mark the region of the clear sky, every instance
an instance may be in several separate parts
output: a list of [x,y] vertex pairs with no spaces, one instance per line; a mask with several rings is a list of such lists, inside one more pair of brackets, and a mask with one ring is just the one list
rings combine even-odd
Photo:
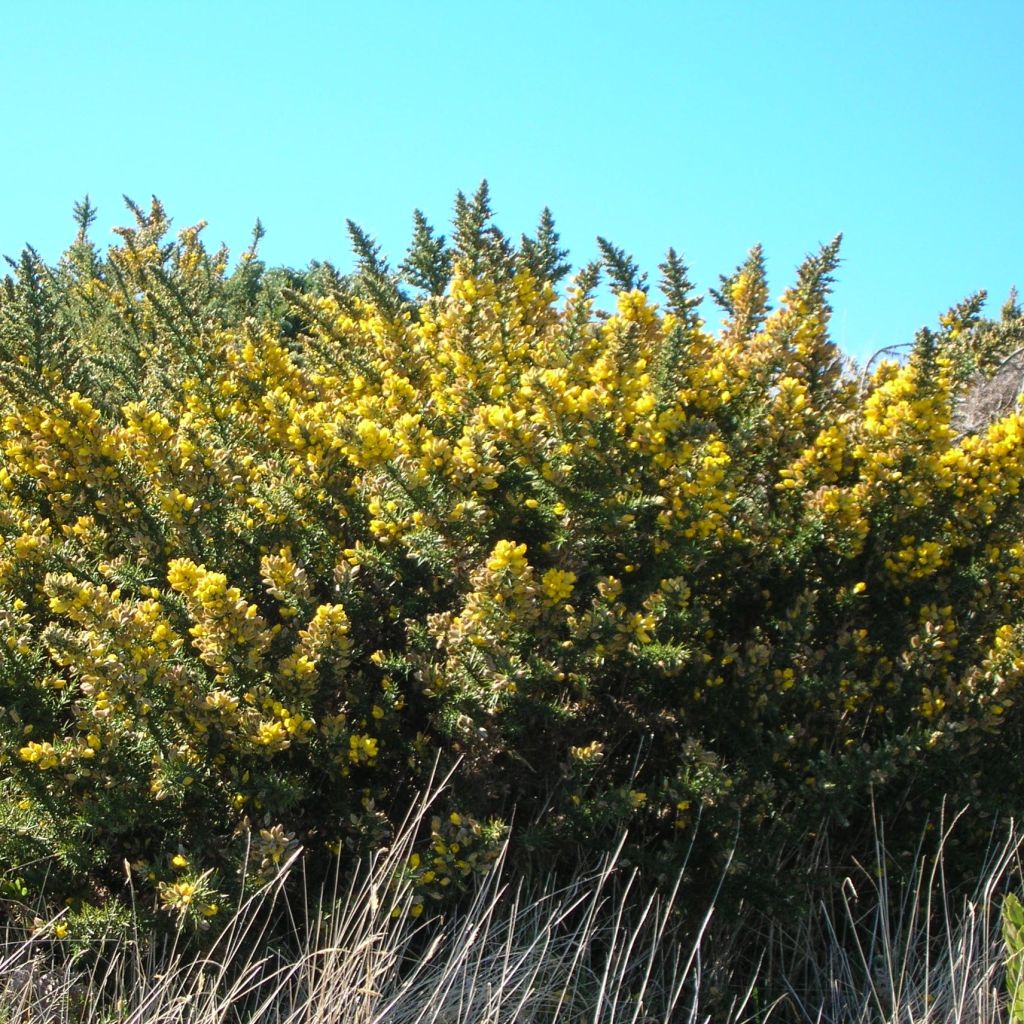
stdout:
[[351,266],[343,220],[352,216],[399,261],[417,205],[439,229],[447,225],[454,193],[489,179],[499,226],[511,234],[531,230],[542,207],[549,204],[576,265],[595,257],[597,233],[630,251],[652,275],[669,244],[684,254],[701,289],[735,268],[755,241],[765,245],[772,293],[779,294],[803,255],[840,231],[846,236],[835,300],[834,338],[852,355],[903,341],[964,295],[986,287],[994,315],[1013,282],[1024,286],[1022,183],[1024,179],[1024,115],[1020,47],[1024,32],[1024,0],[697,2],[360,2],[309,0],[304,3],[93,0],[0,0],[0,94],[3,98],[0,168],[0,254],[16,255],[27,241],[53,260],[72,238],[71,204],[87,192],[100,207],[96,240],[129,218],[119,197],[161,197],[179,228],[206,218],[208,242],[242,251],[257,215],[268,229],[262,252],[271,264],[305,265],[313,257]]

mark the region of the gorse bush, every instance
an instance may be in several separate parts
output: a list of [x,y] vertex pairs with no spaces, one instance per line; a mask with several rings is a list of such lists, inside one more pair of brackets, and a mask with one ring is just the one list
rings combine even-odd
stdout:
[[[705,330],[683,261],[669,250],[655,303],[631,257],[601,238],[602,259],[571,278],[550,215],[516,245],[493,226],[486,188],[457,200],[451,244],[417,214],[412,248],[396,270],[355,224],[356,274],[313,263],[305,272],[266,269],[254,242],[229,273],[227,252],[206,250],[197,225],[169,238],[169,219],[155,201],[104,255],[89,241],[90,206],[78,206],[79,237],[53,268],[27,250],[0,292],[0,857],[9,894],[32,900],[44,889],[80,910],[123,887],[126,860],[138,891],[197,924],[217,915],[244,868],[268,877],[300,845],[311,861],[385,845],[404,809],[435,770],[454,771],[445,805],[408,860],[419,912],[486,867],[516,809],[515,847],[563,864],[630,829],[629,857],[653,878],[672,878],[687,849],[714,874],[737,844],[730,871],[760,887],[823,828],[841,860],[871,834],[869,805],[919,826],[946,794],[973,804],[979,825],[1022,806],[1022,711],[1016,699],[1024,663],[1023,417],[1015,409],[969,436],[952,426],[958,402],[1024,340],[1024,319],[1012,300],[998,322],[983,320],[977,295],[919,334],[907,359],[857,374],[828,338],[829,296],[839,240],[809,257],[772,310],[759,247],[713,292],[725,316],[717,335]],[[595,310],[593,296],[603,266],[616,296],[614,314]]]

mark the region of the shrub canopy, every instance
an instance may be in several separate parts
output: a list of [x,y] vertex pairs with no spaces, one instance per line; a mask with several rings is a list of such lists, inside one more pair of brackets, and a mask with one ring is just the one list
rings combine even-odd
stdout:
[[168,240],[169,220],[155,201],[104,255],[88,240],[89,206],[79,206],[80,236],[54,268],[27,250],[0,292],[0,863],[8,891],[91,902],[123,885],[125,860],[143,892],[196,921],[217,914],[243,867],[269,875],[298,844],[314,859],[383,844],[431,772],[455,770],[445,804],[409,865],[426,906],[482,868],[515,809],[515,842],[558,864],[630,830],[632,857],[656,876],[670,874],[692,844],[713,872],[738,841],[732,872],[766,886],[800,846],[826,835],[839,858],[856,852],[870,825],[871,803],[918,826],[945,796],[975,806],[979,824],[1023,807],[1020,685],[1024,659],[1023,418],[1016,407],[967,435],[952,425],[965,396],[1021,342],[1024,322],[1012,301],[998,322],[982,320],[978,295],[920,333],[907,357],[858,374],[829,340],[829,293],[839,240],[809,257],[772,310],[759,248],[714,292],[725,316],[717,335],[706,331],[681,258],[669,250],[655,303],[629,255],[600,240],[616,311],[595,310],[596,263],[555,289],[569,271],[549,214],[517,245],[494,228],[484,188],[458,201],[451,245],[417,214],[413,247],[397,271],[353,224],[359,271],[347,278],[325,263],[297,272],[264,267],[255,242],[229,272],[227,252],[206,250],[197,225]]

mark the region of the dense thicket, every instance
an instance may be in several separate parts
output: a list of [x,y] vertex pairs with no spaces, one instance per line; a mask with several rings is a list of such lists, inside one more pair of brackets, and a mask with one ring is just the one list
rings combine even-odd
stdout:
[[[314,863],[384,843],[430,773],[454,771],[442,807],[407,868],[417,881],[417,913],[483,867],[514,812],[517,847],[566,864],[630,829],[630,855],[655,878],[672,874],[686,850],[712,878],[737,846],[730,872],[751,891],[772,891],[801,852],[825,839],[837,864],[863,850],[875,801],[898,850],[948,798],[971,803],[975,829],[1024,808],[1021,681],[1024,659],[1021,413],[1014,407],[967,432],[958,424],[965,398],[1022,343],[1024,320],[1012,301],[998,321],[983,321],[977,296],[920,333],[906,357],[857,373],[828,338],[829,296],[839,240],[809,257],[772,310],[759,248],[713,292],[725,316],[717,334],[707,332],[682,259],[669,250],[655,303],[633,259],[601,238],[602,260],[571,278],[550,214],[518,244],[500,234],[483,189],[458,201],[450,243],[416,214],[413,247],[396,270],[355,224],[356,273],[345,277],[325,263],[297,272],[265,268],[254,241],[230,272],[227,252],[205,250],[197,226],[176,234],[156,201],[102,254],[87,237],[92,210],[78,207],[79,237],[53,268],[27,250],[0,291],[0,868],[7,894],[70,900],[78,912],[122,891],[126,860],[138,891],[196,922],[218,914],[244,868],[268,876],[300,844]],[[592,298],[603,268],[617,296],[615,313],[598,312]]]

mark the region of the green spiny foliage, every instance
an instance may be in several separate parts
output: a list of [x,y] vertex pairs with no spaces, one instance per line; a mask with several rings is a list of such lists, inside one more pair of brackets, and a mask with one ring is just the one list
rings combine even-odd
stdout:
[[608,274],[612,285],[616,292],[630,291],[638,289],[646,293],[646,273],[641,273],[639,265],[622,249],[615,246],[604,237],[598,236],[597,242],[604,266]]
[[400,268],[405,279],[414,287],[431,296],[438,297],[442,295],[451,279],[452,267],[452,254],[446,247],[444,234],[437,237],[421,211],[417,209],[414,213],[414,233],[408,252]]
[[569,251],[559,247],[560,236],[555,229],[553,215],[546,206],[541,215],[535,239],[524,235],[521,240],[520,257],[525,268],[538,280],[558,284],[571,270],[571,266],[566,260]]
[[747,340],[751,339],[762,325],[770,309],[768,299],[766,276],[762,246],[758,243],[750,251],[747,258],[732,275],[720,275],[720,287],[709,292],[730,319],[727,329],[729,336]]

